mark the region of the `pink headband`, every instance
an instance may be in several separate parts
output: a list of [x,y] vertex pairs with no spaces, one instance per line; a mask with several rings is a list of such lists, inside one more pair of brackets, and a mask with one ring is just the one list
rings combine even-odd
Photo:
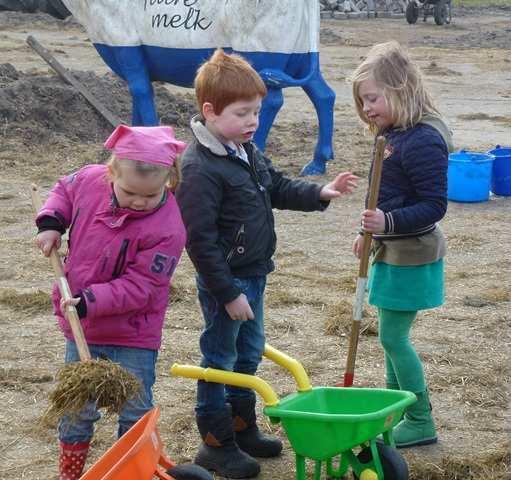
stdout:
[[173,130],[170,126],[140,127],[132,127],[124,125],[119,125],[104,143],[104,147],[113,151],[118,158],[135,160],[147,163],[161,165],[169,167],[173,164],[175,159],[186,147],[186,143],[180,141],[175,138]]

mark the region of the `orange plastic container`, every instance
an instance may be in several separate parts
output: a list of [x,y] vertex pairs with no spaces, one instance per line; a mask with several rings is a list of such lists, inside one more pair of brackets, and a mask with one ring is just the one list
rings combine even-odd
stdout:
[[160,408],[156,407],[149,411],[127,432],[119,439],[113,445],[85,474],[81,476],[79,480],[151,480],[155,478],[166,480],[176,480],[165,471],[176,465],[164,454],[162,443],[156,427],[160,412]]

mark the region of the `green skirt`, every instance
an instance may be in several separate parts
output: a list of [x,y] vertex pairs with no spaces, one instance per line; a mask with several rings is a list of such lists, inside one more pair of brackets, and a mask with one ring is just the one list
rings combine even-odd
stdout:
[[369,293],[369,304],[385,309],[407,311],[413,311],[437,307],[444,303],[444,267],[443,258],[433,263],[416,266],[398,266],[376,261],[372,266],[369,275],[368,287]]

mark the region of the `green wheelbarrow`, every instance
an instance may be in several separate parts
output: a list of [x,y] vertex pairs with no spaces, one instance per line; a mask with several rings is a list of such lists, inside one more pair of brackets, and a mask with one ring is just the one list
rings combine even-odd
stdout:
[[[272,423],[281,423],[296,456],[296,480],[306,480],[306,459],[314,461],[314,480],[320,480],[323,470],[329,478],[341,478],[351,468],[355,479],[366,480],[408,480],[408,468],[404,458],[396,451],[391,430],[399,421],[406,407],[417,401],[412,392],[370,388],[312,387],[303,366],[296,360],[266,344],[264,356],[293,373],[298,391],[279,400],[269,384],[259,377],[209,368],[175,364],[171,368],[172,375],[254,389],[263,399],[265,404],[264,411]],[[375,441],[381,433],[384,443]]]

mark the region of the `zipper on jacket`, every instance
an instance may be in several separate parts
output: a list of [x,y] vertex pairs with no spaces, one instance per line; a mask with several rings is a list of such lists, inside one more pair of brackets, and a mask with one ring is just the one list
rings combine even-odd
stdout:
[[264,186],[260,183],[258,174],[254,164],[253,159],[248,158],[248,161],[245,161],[234,155],[228,155],[228,158],[230,158],[236,162],[242,164],[244,169],[248,169],[251,177],[255,183],[257,188],[261,192],[265,192],[266,190]]
[[109,254],[107,251],[107,253],[103,259],[103,260],[100,272],[103,273],[105,270],[107,263],[109,259]]
[[[253,177],[256,184],[260,191],[263,195],[264,202],[266,206],[266,214],[267,222],[270,227],[270,232],[272,236],[273,243],[273,247],[270,245],[270,249],[274,248],[274,246],[276,243],[276,237],[275,230],[270,218],[270,213],[272,210],[271,202],[265,194],[266,190],[264,186],[259,182],[259,176],[255,167],[254,155],[251,156],[253,157],[249,159],[249,164],[253,173]],[[271,257],[270,253],[268,250],[268,257]]]
[[235,239],[234,246],[230,250],[226,258],[227,264],[231,261],[234,255],[234,253],[238,253],[239,255],[243,255],[245,251],[245,225],[242,223],[236,234]]
[[248,161],[250,162],[250,166],[253,174],[254,179],[258,188],[260,192],[264,192],[266,191],[265,187],[261,184],[259,180],[259,176],[255,167],[255,164],[252,158],[252,162]]
[[129,243],[129,239],[124,239],[121,246],[119,253],[117,257],[112,276],[114,277],[112,278],[117,278],[120,274],[125,261],[127,250]]
[[71,244],[71,235],[77,219],[79,215],[80,211],[80,208],[78,208],[69,228],[68,233],[68,237],[67,241],[68,247],[68,251],[70,250]]
[[261,184],[258,173],[255,167],[255,163],[252,154],[252,158],[248,158],[248,162],[249,169],[251,176],[256,184],[257,187],[259,191],[264,193],[267,189]]
[[[272,236],[273,245],[269,246],[270,250],[273,249],[276,242],[276,236],[273,224],[270,218],[270,213],[272,209],[271,202],[266,194],[266,189],[260,182],[258,173],[255,164],[253,151],[249,152],[247,151],[248,162],[245,162],[233,155],[228,155],[228,158],[241,162],[244,168],[248,169],[250,176],[256,185],[257,188],[263,196],[263,201],[266,206],[266,217],[270,232]],[[227,259],[228,263],[234,254],[237,247],[233,247],[229,252]],[[267,255],[271,257],[269,250]]]

